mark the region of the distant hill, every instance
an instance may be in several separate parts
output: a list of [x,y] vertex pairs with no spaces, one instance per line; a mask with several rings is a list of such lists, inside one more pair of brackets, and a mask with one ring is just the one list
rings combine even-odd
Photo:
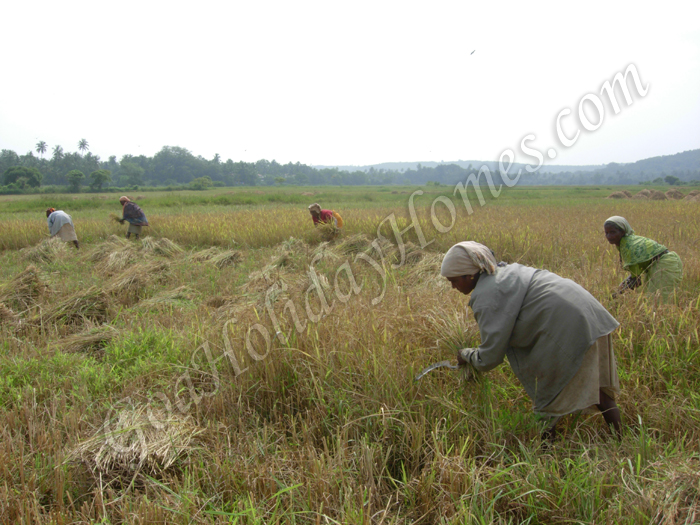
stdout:
[[[632,163],[611,163],[603,165],[544,165],[537,172],[545,174],[595,172],[605,175],[613,175],[620,172],[636,176],[640,175],[659,176],[663,173],[668,175],[675,171],[697,171],[700,167],[700,148],[675,154],[648,158]],[[492,170],[498,169],[498,163],[490,161],[468,160],[458,160],[446,162],[427,161],[415,162],[388,162],[370,165],[324,166],[313,166],[318,169],[329,168],[335,168],[341,171],[354,172],[358,171],[367,172],[371,170],[398,171],[416,170],[419,164],[422,168],[435,168],[441,165],[456,165],[465,169],[477,169],[486,164]],[[511,168],[515,173],[519,168],[524,168],[526,164],[516,164]]]
[[[440,165],[456,165],[467,170],[470,166],[477,169],[486,164],[492,170],[498,168],[498,163],[491,161],[467,160],[458,160],[456,161],[442,161],[390,162],[368,165],[350,165],[340,166],[318,165],[312,166],[317,169],[335,168],[341,171],[353,172],[357,171],[368,172],[372,168],[376,171],[382,170],[389,171],[398,171],[415,170],[419,164],[423,168],[434,168]],[[584,171],[591,171],[603,169],[606,165],[544,165],[538,170],[547,173],[572,172]],[[527,165],[515,163],[511,169],[515,170],[523,168]]]

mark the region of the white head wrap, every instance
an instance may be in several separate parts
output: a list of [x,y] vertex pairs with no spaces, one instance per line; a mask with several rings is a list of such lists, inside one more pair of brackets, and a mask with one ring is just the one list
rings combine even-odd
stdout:
[[307,208],[312,212],[321,213],[321,206],[317,203],[315,203],[311,205]]
[[606,220],[604,224],[608,224],[609,223],[613,225],[622,232],[626,235],[631,235],[635,233],[628,221],[624,217],[618,216],[612,216]]
[[497,266],[497,261],[489,248],[479,243],[471,241],[465,241],[454,245],[447,252],[443,260],[441,270],[441,275],[448,278],[474,274],[482,272],[489,274],[494,274]]

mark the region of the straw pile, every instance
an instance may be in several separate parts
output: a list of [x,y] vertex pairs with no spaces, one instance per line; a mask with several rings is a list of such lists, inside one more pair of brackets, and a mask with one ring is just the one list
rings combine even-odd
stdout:
[[67,456],[66,461],[80,461],[90,469],[96,477],[100,476],[108,480],[117,479],[129,480],[140,471],[152,476],[160,477],[179,462],[186,459],[196,439],[204,430],[196,425],[191,417],[187,417],[144,406],[121,410],[111,420],[107,420],[94,436],[76,446]]
[[659,201],[663,200],[667,200],[667,199],[666,195],[662,192],[658,190],[650,190],[649,200]]
[[44,240],[36,246],[20,250],[22,257],[26,260],[36,263],[49,262],[67,254],[67,244],[58,237],[53,237]]
[[644,189],[639,192],[633,196],[633,199],[641,200],[645,199],[648,199],[650,194],[650,190],[646,189]]
[[170,266],[167,262],[160,260],[154,260],[133,265],[128,269],[119,274],[106,284],[105,292],[118,299],[124,304],[131,304],[137,301],[143,297],[148,286],[155,282],[161,282],[166,279]]
[[345,255],[349,255],[364,252],[370,248],[372,240],[366,235],[362,233],[350,236],[336,246],[337,251]]
[[72,353],[91,351],[97,351],[103,349],[119,332],[111,326],[103,325],[68,337],[64,339],[58,344],[58,348],[64,352],[74,352]]
[[699,202],[700,200],[700,190],[693,190],[689,192],[689,194],[683,199],[684,201]]
[[102,289],[92,286],[86,290],[80,291],[53,304],[32,318],[32,322],[44,322],[55,323],[59,322],[70,324],[83,322],[87,319],[100,323],[106,321],[108,316],[108,308],[109,304],[107,295]]
[[145,301],[141,301],[138,305],[139,308],[147,308],[162,305],[183,306],[189,304],[191,304],[196,294],[193,290],[186,286],[181,286],[175,289],[164,291]]
[[48,288],[43,282],[39,275],[38,269],[34,266],[30,264],[24,271],[17,275],[10,281],[4,285],[0,286],[0,303],[4,303],[15,310],[26,310],[37,304],[38,299],[47,293]]
[[210,248],[192,253],[188,258],[189,261],[194,262],[205,262],[209,261],[221,253],[220,249],[216,247],[212,247]]
[[607,198],[608,199],[626,199],[630,198],[625,192],[619,191],[618,192],[614,192],[610,194]]
[[665,194],[666,198],[670,200],[680,200],[684,198],[685,196],[680,190],[673,188],[674,189],[669,189]]
[[184,250],[176,243],[166,238],[163,238],[156,240],[150,237],[145,237],[142,241],[142,251],[147,254],[151,253],[157,255],[168,257],[173,257],[184,253]]
[[210,259],[210,262],[216,266],[217,268],[221,269],[227,266],[232,266],[241,261],[243,257],[239,251],[233,250],[229,250],[218,254]]

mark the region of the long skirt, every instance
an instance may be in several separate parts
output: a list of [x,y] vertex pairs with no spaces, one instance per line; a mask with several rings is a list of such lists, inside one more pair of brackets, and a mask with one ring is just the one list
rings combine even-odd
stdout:
[[681,259],[675,252],[669,252],[660,257],[657,261],[651,264],[648,268],[644,285],[646,293],[654,294],[658,291],[664,302],[673,294],[674,288],[679,284],[682,278],[683,266]]
[[57,234],[60,238],[62,240],[66,242],[73,242],[78,240],[75,230],[73,225],[69,223],[65,223],[60,229]]
[[620,390],[615,357],[612,344],[612,335],[608,334],[597,339],[591,347],[586,351],[580,368],[571,380],[549,405],[538,413],[547,416],[561,416],[586,409],[595,409],[595,405],[600,404],[600,394],[601,390],[613,399],[619,394]]
[[138,235],[140,235],[142,231],[142,226],[138,225],[135,225],[130,223],[127,231],[128,233],[132,233]]

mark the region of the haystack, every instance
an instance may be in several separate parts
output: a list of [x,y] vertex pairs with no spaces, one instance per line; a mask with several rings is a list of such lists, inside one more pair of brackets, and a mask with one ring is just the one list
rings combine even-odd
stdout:
[[67,253],[67,244],[58,237],[53,237],[44,240],[36,246],[20,250],[23,259],[36,263],[49,262],[58,258],[59,258]]
[[610,194],[607,198],[608,199],[625,199],[630,198],[625,192],[619,191],[618,192],[614,192]]
[[685,195],[679,190],[674,188],[673,189],[669,189],[665,194],[666,198],[670,200],[679,200],[683,199]]
[[9,282],[0,286],[0,303],[7,305],[15,310],[26,310],[37,304],[38,299],[47,293],[48,289],[40,277],[38,269],[34,266],[30,264],[24,271],[17,275]]
[[667,200],[667,199],[666,195],[662,192],[658,190],[650,190],[649,200],[659,201],[663,200]]
[[628,198],[632,198],[633,195],[632,194],[629,190],[623,190],[622,193],[624,193],[627,197]]
[[650,190],[646,189],[643,189],[632,197],[634,199],[640,200],[644,199],[644,200],[648,199],[650,194]]
[[187,457],[196,439],[205,430],[196,425],[192,418],[143,405],[136,408],[130,408],[121,410],[105,422],[95,435],[79,444],[67,454],[66,462],[80,461],[90,469],[96,477],[101,477],[107,480],[120,479],[127,481],[140,471],[152,476],[160,477],[168,470]]
[[700,196],[700,190],[693,190],[688,193],[688,195],[683,199],[686,201],[691,201],[695,202],[698,201],[698,197]]
[[166,238],[155,240],[151,237],[145,237],[142,241],[142,251],[147,254],[151,253],[157,255],[168,257],[173,257],[185,252],[178,244]]
[[74,353],[100,350],[106,346],[111,340],[120,333],[114,328],[107,325],[103,325],[68,337],[59,342],[58,348],[64,352],[70,352]]
[[32,322],[53,323],[61,322],[68,324],[72,324],[90,320],[99,323],[101,323],[107,320],[109,301],[107,294],[101,289],[94,285],[86,290],[78,292],[59,301],[54,303],[32,318]]

